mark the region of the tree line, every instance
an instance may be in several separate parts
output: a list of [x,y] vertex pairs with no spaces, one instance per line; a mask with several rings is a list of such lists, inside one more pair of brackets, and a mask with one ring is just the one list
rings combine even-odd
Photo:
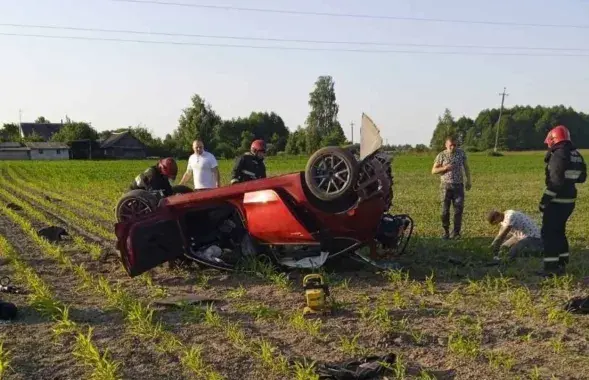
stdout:
[[[155,137],[152,132],[141,126],[133,126],[98,132],[87,122],[73,121],[67,117],[61,130],[52,137],[53,141],[68,143],[78,140],[98,141],[106,138],[115,132],[129,131],[136,138],[146,145],[149,156],[170,156],[185,158],[192,153],[191,148],[193,139],[202,139],[206,149],[221,158],[231,158],[249,150],[251,142],[256,139],[264,139],[267,144],[267,155],[286,154],[310,154],[320,147],[331,145],[342,145],[349,144],[338,120],[339,107],[336,100],[334,81],[331,76],[319,76],[309,96],[310,111],[305,123],[305,128],[299,126],[292,134],[280,116],[274,112],[252,112],[249,116],[223,120],[200,95],[194,94],[190,100],[190,105],[183,110],[179,118],[177,127],[163,138]],[[5,124],[0,131],[0,138],[9,141],[44,141],[36,135],[21,140],[18,126],[14,124]],[[50,123],[46,118],[40,117],[35,121],[41,123]]]
[[500,109],[483,109],[474,120],[465,116],[455,119],[450,110],[446,109],[443,115],[439,117],[430,142],[430,147],[438,151],[444,149],[445,136],[454,135],[465,150],[472,151],[484,151],[494,148],[496,137],[498,150],[507,151],[542,150],[546,148],[544,140],[548,131],[556,125],[563,124],[570,130],[572,139],[577,148],[589,148],[589,115],[561,105],[549,107],[539,106],[534,107],[528,106],[515,106],[511,108],[504,108],[499,121]]

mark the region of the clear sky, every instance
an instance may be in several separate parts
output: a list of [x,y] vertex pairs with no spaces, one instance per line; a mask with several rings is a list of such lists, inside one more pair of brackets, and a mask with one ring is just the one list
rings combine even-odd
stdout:
[[[383,137],[391,144],[428,144],[439,115],[448,107],[456,117],[464,114],[473,117],[483,108],[499,107],[502,88],[507,87],[506,107],[516,104],[566,105],[589,113],[589,2],[582,0],[497,0],[493,1],[437,0],[283,0],[160,0],[169,2],[319,12],[544,24],[587,25],[583,28],[556,28],[433,22],[268,13],[97,0],[0,0],[0,24],[23,24],[192,34],[333,41],[524,47],[581,49],[576,51],[472,49],[395,46],[339,45],[162,36],[0,26],[0,122],[17,122],[21,108],[23,121],[32,121],[40,115],[57,122],[66,115],[75,120],[91,122],[97,130],[113,129],[141,123],[160,137],[172,132],[184,107],[188,106],[192,95],[197,93],[204,97],[223,118],[246,116],[252,111],[276,111],[291,130],[303,124],[308,113],[308,96],[318,75],[333,75],[339,108],[339,119],[348,138],[352,121],[359,125],[362,112],[366,112],[381,128]],[[553,57],[460,55],[283,50],[37,38],[5,35],[1,33],[110,38],[235,45],[292,46],[335,49],[361,49],[547,54]],[[588,56],[561,57],[562,53]]]

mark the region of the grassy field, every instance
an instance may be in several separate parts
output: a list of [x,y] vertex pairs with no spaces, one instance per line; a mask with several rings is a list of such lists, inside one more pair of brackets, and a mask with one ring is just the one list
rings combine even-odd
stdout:
[[[113,207],[134,176],[153,162],[149,161],[89,162],[0,162],[0,276],[10,276],[14,285],[27,289],[28,295],[0,294],[1,299],[16,303],[22,312],[18,321],[0,326],[0,379],[260,379],[316,379],[312,363],[345,361],[371,354],[396,353],[398,359],[385,378],[458,379],[585,379],[589,370],[589,318],[565,312],[563,306],[570,297],[587,294],[582,281],[589,273],[589,186],[580,186],[577,207],[567,227],[572,251],[568,276],[542,281],[532,273],[541,267],[540,257],[522,258],[507,266],[487,267],[481,265],[492,257],[488,247],[497,230],[484,221],[490,208],[522,210],[540,221],[537,205],[543,190],[543,152],[489,157],[483,154],[469,154],[473,188],[466,195],[463,236],[459,241],[441,241],[438,177],[430,174],[434,156],[402,155],[394,158],[393,169],[395,174],[393,213],[409,213],[416,223],[414,236],[402,261],[404,271],[375,272],[365,269],[352,272],[326,272],[335,301],[335,314],[314,321],[302,318],[303,299],[300,274],[287,275],[262,267],[254,277],[241,273],[171,270],[166,265],[131,280],[116,259],[103,264],[97,257],[114,248]],[[213,306],[165,307],[157,304],[163,297],[196,294],[217,299]],[[266,162],[270,175],[304,169],[306,158],[271,158]],[[66,226],[71,239],[56,245],[39,238],[34,231],[46,225]],[[220,162],[224,184],[228,183],[232,161]],[[464,267],[451,264],[450,257],[462,260]]]

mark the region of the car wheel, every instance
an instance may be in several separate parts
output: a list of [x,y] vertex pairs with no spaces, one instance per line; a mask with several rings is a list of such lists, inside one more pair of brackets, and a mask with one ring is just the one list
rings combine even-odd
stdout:
[[189,187],[184,185],[174,185],[176,186],[172,186],[172,190],[173,194],[181,194],[192,193],[193,191],[194,190]]
[[354,156],[349,150],[338,147],[324,147],[315,152],[308,160],[305,171],[305,180],[308,187],[312,194],[319,199],[325,201],[332,201],[348,194],[355,184],[359,173],[357,161]]
[[128,221],[140,216],[148,214],[154,211],[158,204],[158,200],[156,196],[144,190],[131,190],[120,198],[117,204],[115,212],[117,221],[120,222]]

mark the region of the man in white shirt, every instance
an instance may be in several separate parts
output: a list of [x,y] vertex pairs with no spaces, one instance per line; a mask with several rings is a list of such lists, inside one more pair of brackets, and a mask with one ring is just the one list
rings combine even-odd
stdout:
[[180,182],[181,185],[185,184],[192,176],[194,179],[194,189],[199,190],[220,187],[220,175],[217,161],[214,155],[204,150],[204,146],[203,142],[199,140],[195,140],[192,145],[194,153],[189,158],[186,171]]
[[501,246],[509,249],[509,259],[512,260],[517,256],[525,251],[529,251],[540,254],[543,250],[543,246],[540,229],[536,223],[527,214],[514,210],[507,210],[504,212],[493,210],[488,214],[487,219],[490,224],[495,225],[500,224],[500,230],[490,246],[496,259]]

